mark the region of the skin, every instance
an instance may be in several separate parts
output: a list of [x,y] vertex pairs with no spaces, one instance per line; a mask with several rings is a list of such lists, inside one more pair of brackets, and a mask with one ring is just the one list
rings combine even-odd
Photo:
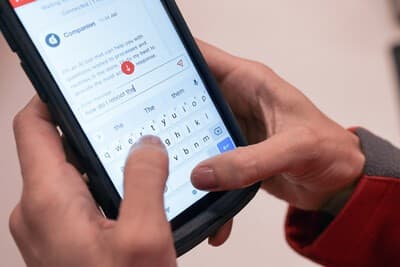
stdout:
[[[21,199],[10,217],[10,230],[26,262],[29,267],[66,266],[140,266],[176,266],[171,230],[164,213],[163,193],[168,172],[168,155],[158,138],[146,137],[133,148],[126,165],[124,185],[125,195],[117,222],[104,218],[98,210],[87,188],[84,178],[75,166],[68,161],[60,136],[44,104],[36,96],[15,118],[14,129],[23,180],[23,191]],[[265,190],[296,207],[308,210],[316,210],[343,189],[356,182],[362,171],[365,159],[360,149],[358,138],[325,116],[298,90],[283,80],[267,67],[261,64],[235,57],[199,41],[199,45],[209,64],[251,145],[216,157],[199,164],[192,173],[192,183],[199,188],[214,191],[242,188],[261,181]],[[229,236],[232,225],[231,221],[217,233],[208,240],[214,246],[221,245]]]
[[[262,64],[233,56],[207,44],[199,41],[201,49],[240,125],[250,145],[202,162],[192,172],[192,182],[197,188],[212,191],[230,190],[243,188],[258,182],[262,182],[262,188],[269,193],[285,201],[292,206],[306,210],[318,210],[333,197],[344,189],[356,183],[362,173],[366,158],[361,151],[358,137],[345,129],[327,117],[296,88],[282,79],[269,68]],[[217,245],[223,243],[224,239],[218,239],[211,243]],[[230,229],[232,225],[228,224],[225,229]]]
[[20,201],[10,217],[10,229],[27,265],[31,267],[41,267],[56,266],[61,267],[80,266],[90,267],[133,266],[146,267],[161,266],[172,267],[177,265],[170,227],[164,212],[163,194],[168,173],[168,160],[166,150],[157,137],[144,137],[132,148],[126,167],[124,185],[125,198],[122,203],[118,220],[112,221],[102,217],[86,185],[84,178],[78,170],[67,161],[61,138],[44,104],[36,97],[15,117],[14,128],[23,181],[23,193]]

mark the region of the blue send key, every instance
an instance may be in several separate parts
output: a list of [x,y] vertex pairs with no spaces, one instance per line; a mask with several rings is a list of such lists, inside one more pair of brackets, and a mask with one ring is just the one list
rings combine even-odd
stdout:
[[221,153],[222,153],[233,150],[235,149],[235,145],[233,143],[232,139],[228,137],[229,138],[224,139],[222,142],[218,143],[218,148]]

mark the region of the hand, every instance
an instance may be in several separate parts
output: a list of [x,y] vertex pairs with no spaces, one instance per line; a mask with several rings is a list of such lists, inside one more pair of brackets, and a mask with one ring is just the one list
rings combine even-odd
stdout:
[[17,114],[14,125],[15,134],[24,184],[22,198],[10,217],[10,229],[27,265],[34,267],[46,267],[50,266],[67,267],[73,266],[92,267],[154,266],[171,267],[177,265],[170,226],[165,216],[163,202],[163,193],[168,172],[168,160],[166,150],[156,137],[146,137],[134,146],[126,165],[124,187],[125,197],[121,204],[120,215],[117,221],[108,220],[101,215],[81,175],[72,165],[67,162],[60,137],[45,106],[36,96],[21,113]]
[[217,191],[243,188],[262,181],[262,186],[266,191],[296,207],[306,210],[318,210],[330,199],[343,189],[353,184],[361,176],[365,160],[360,148],[358,137],[347,131],[324,115],[298,90],[275,74],[272,70],[262,64],[235,57],[204,43],[198,42],[211,69],[218,80],[221,88],[250,144],[250,145],[200,163],[192,172],[192,182],[198,189]]

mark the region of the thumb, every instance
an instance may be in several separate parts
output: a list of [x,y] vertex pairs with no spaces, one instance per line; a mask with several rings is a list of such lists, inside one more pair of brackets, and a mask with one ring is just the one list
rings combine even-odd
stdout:
[[132,222],[139,220],[143,222],[150,222],[155,221],[157,222],[166,221],[163,199],[163,195],[168,174],[168,158],[166,150],[160,139],[154,136],[147,136],[142,138],[132,147],[130,155],[126,163],[125,169],[124,190],[124,198],[121,205],[119,220],[121,223],[126,222],[129,228],[132,226]]
[[291,166],[301,160],[301,151],[305,151],[300,142],[285,134],[274,136],[267,140],[258,144],[246,147],[242,147],[235,150],[218,156],[200,163],[192,172],[191,179],[194,186],[202,190],[217,191],[232,190],[244,188],[273,176],[283,173]]

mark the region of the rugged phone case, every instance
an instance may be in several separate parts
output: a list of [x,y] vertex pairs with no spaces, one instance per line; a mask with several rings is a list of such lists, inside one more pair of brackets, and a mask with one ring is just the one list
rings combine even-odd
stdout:
[[[0,28],[11,49],[18,54],[22,67],[31,81],[42,101],[46,103],[55,120],[59,125],[69,142],[86,164],[86,171],[90,179],[89,187],[94,197],[103,210],[107,217],[113,219],[117,218],[119,205],[121,200],[100,162],[95,156],[89,143],[52,77],[22,25],[7,0],[0,0]],[[246,206],[255,195],[259,187],[259,183],[249,188],[235,191],[208,194],[208,200],[204,200],[190,208],[181,215],[179,224],[174,225],[174,219],[172,223],[176,251],[178,256],[185,253],[213,234]],[[174,0],[161,0],[192,59],[203,79],[212,98],[237,146],[247,145],[228,106],[224,101],[217,84],[209,70]]]

